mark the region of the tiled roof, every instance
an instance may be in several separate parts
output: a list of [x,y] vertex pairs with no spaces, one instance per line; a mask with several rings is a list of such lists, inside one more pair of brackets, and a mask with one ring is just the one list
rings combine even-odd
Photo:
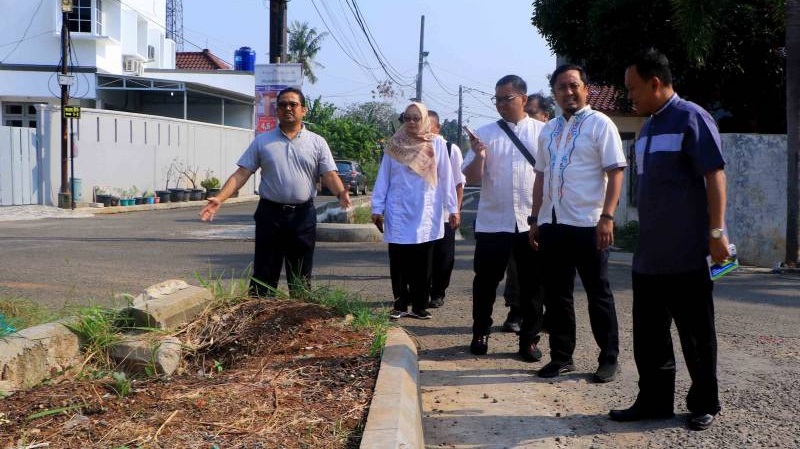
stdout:
[[632,112],[628,102],[623,92],[612,86],[590,84],[589,88],[588,103],[596,110],[606,113],[618,113],[627,114]]
[[213,54],[208,49],[204,49],[200,52],[176,52],[176,69],[183,70],[197,70],[201,71],[206,70],[230,70],[231,66],[226,63]]

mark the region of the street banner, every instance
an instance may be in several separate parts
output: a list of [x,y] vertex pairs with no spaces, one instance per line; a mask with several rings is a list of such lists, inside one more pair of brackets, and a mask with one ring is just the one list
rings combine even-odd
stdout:
[[277,114],[277,96],[280,91],[288,87],[302,87],[302,78],[301,63],[287,63],[285,64],[264,64],[255,66],[256,133],[262,133],[274,129],[278,125]]

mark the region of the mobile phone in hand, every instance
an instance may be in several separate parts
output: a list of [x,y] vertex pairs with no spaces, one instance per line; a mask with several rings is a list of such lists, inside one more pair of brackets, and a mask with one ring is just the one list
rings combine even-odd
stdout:
[[463,128],[465,132],[466,132],[470,139],[479,140],[478,136],[475,133],[475,132],[466,125],[464,125]]

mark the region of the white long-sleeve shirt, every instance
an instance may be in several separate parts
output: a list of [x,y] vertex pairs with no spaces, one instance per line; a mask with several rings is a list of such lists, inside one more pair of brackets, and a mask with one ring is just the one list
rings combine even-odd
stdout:
[[[532,193],[535,176],[533,167],[496,122],[480,127],[476,132],[478,137],[487,147],[481,179],[481,190],[475,229],[476,232],[525,232],[529,230],[527,220],[532,208]],[[537,140],[544,124],[527,116],[517,123],[506,122],[512,130],[526,147],[532,156],[536,154]],[[474,160],[475,154],[471,151],[466,158],[463,165],[464,169]]]
[[372,214],[382,214],[384,218],[384,241],[388,243],[407,244],[422,243],[439,239],[444,236],[443,220],[444,213],[458,213],[456,192],[452,174],[452,170],[444,139],[439,136],[434,139],[433,146],[437,164],[437,183],[434,187],[426,183],[423,178],[406,166],[399,163],[388,155],[383,156],[372,194]]

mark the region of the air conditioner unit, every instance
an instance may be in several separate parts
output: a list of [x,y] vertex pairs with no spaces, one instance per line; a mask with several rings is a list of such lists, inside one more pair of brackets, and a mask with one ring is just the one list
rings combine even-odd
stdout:
[[147,58],[149,61],[153,61],[155,58],[155,47],[151,45],[148,45],[147,48]]
[[123,72],[132,72],[139,73],[141,66],[141,61],[133,58],[123,58]]

